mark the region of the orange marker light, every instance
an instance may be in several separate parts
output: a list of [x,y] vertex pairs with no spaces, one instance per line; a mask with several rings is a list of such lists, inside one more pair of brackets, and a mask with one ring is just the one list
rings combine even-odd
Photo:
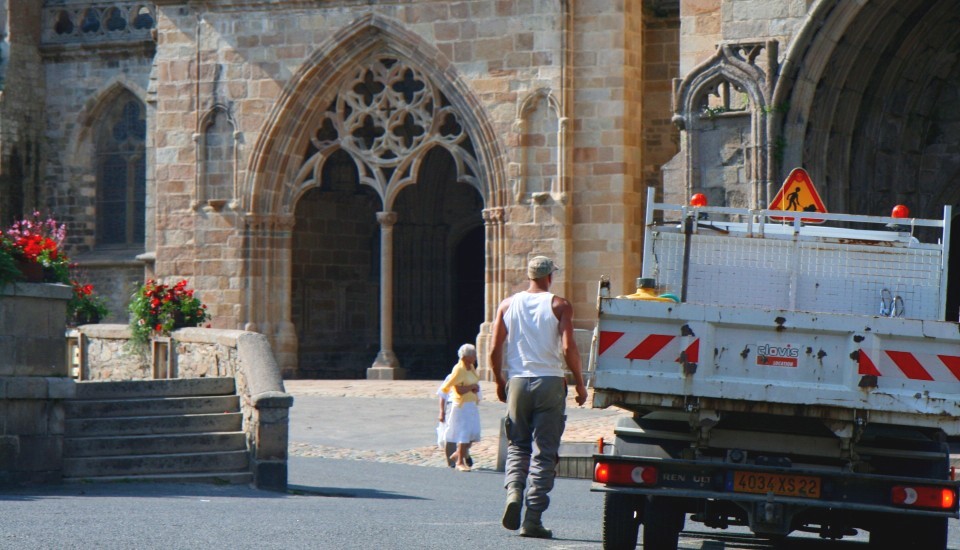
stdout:
[[708,205],[707,199],[705,195],[701,193],[696,193],[691,197],[690,201],[690,205],[696,207],[704,207]]
[[600,483],[607,483],[610,479],[610,465],[603,463],[597,463],[595,467],[594,480]]
[[909,208],[901,204],[897,204],[899,205],[894,206],[891,213],[891,217],[896,218],[908,218],[910,214]]
[[955,501],[955,494],[953,490],[944,488],[945,489],[941,489],[941,500],[940,507],[943,509],[952,509],[954,505]]

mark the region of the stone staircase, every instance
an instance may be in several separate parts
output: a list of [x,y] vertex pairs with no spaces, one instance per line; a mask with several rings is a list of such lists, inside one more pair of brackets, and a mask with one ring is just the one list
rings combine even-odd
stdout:
[[64,481],[203,481],[229,483],[248,483],[252,481],[239,401],[233,378],[183,379],[111,382],[82,382],[76,384],[76,397],[65,402]]

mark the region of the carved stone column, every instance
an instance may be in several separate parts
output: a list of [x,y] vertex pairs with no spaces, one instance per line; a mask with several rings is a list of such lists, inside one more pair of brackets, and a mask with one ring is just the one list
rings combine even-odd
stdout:
[[500,300],[506,297],[506,287],[504,267],[503,263],[505,242],[504,233],[504,209],[500,207],[494,207],[483,210],[482,214],[484,222],[486,255],[485,292],[485,309],[484,322],[481,326],[476,344],[478,353],[478,375],[485,380],[493,380],[492,371],[487,361],[493,319],[499,306]]
[[377,220],[381,227],[380,306],[380,326],[381,348],[371,368],[367,370],[367,379],[405,379],[406,371],[401,368],[392,348],[393,344],[393,273],[394,269],[393,258],[393,227],[397,220],[397,212],[377,212]]

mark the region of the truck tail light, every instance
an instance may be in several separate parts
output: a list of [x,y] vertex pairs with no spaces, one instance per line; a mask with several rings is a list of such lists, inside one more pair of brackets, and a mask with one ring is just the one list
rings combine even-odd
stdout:
[[894,486],[891,491],[891,502],[896,505],[900,505],[921,508],[950,510],[954,508],[956,501],[956,493],[954,489],[941,487],[905,486]]
[[657,468],[649,466],[638,465],[624,462],[606,462],[598,461],[595,467],[594,480],[600,483],[616,485],[655,485],[658,478],[658,473]]

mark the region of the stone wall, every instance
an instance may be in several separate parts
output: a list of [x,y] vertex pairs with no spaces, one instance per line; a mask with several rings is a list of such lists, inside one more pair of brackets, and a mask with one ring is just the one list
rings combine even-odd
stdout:
[[67,376],[66,344],[64,338],[66,304],[72,294],[70,287],[62,285],[40,284],[16,284],[0,290],[0,485],[22,483],[58,481],[62,475],[62,452],[65,427],[62,400],[71,397],[74,391],[74,381]]
[[160,378],[238,377],[243,371],[237,356],[236,338],[245,331],[210,329],[181,329],[173,332],[170,338],[158,338],[142,346],[130,343],[130,332],[127,325],[111,324],[82,325],[71,335],[78,340],[80,362],[79,379],[87,381],[146,380]]
[[[107,9],[107,4],[74,0],[45,7],[41,42],[46,81],[62,83],[45,93],[43,187],[49,203],[70,225],[72,251],[110,298],[111,321],[122,322],[130,284],[139,274],[187,278],[211,310],[213,327],[266,333],[287,373],[335,349],[317,350],[318,336],[304,306],[330,300],[307,292],[293,251],[316,232],[294,217],[299,205],[326,177],[308,175],[303,162],[330,133],[319,123],[342,85],[375,56],[393,56],[411,64],[443,92],[442,106],[458,114],[457,124],[471,139],[461,150],[453,150],[459,180],[474,186],[480,197],[470,217],[484,226],[482,277],[482,322],[489,324],[499,300],[525,285],[524,265],[532,254],[551,254],[564,269],[556,275],[554,290],[574,301],[577,328],[591,329],[596,282],[602,274],[613,275],[614,292],[629,291],[640,270],[641,218],[645,186],[657,185],[660,166],[677,145],[666,106],[677,63],[678,14],[672,2],[592,0],[582,2],[408,1],[365,3],[341,0],[311,4],[292,0],[252,3],[232,0],[202,3],[164,0],[154,7],[115,1],[123,13],[151,18],[151,25],[128,32],[83,33],[55,30],[62,14]],[[120,94],[133,94],[146,108],[147,233],[143,250],[96,247],[96,134],[103,114]],[[404,319],[432,319],[415,337],[430,338],[431,356],[407,360],[432,365],[451,346],[465,340],[459,327],[446,343],[435,325],[458,314],[456,300],[437,300],[447,311],[416,311],[415,306],[434,299],[429,292],[396,289],[397,346],[417,350],[424,342],[406,339]],[[396,186],[376,188],[380,209],[405,208]],[[368,367],[374,353],[354,351],[352,371]],[[376,234],[377,220],[360,211],[356,219]],[[434,274],[437,282],[457,275],[449,263]],[[417,271],[396,271],[401,284],[419,280]],[[405,212],[400,212],[396,234],[402,246]],[[332,307],[317,314],[320,318],[340,314]],[[364,336],[375,325],[364,317]],[[356,128],[340,128],[348,137]]]
[[0,224],[6,224],[25,215],[24,210],[43,206],[38,193],[43,131],[43,97],[46,89],[42,61],[38,47],[40,30],[41,3],[27,0],[9,0],[0,7],[0,28],[6,34],[0,35],[0,136]]

